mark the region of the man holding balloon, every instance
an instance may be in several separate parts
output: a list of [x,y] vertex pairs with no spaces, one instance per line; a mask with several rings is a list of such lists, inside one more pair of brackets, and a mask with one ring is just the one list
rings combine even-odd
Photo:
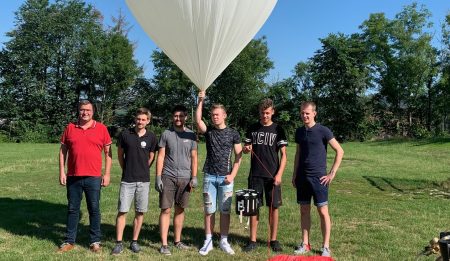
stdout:
[[[203,170],[204,174],[203,192],[204,208],[204,213],[205,239],[203,247],[199,251],[200,254],[206,256],[213,248],[212,235],[214,231],[215,217],[217,207],[220,212],[220,232],[221,236],[219,246],[225,253],[232,255],[235,253],[228,241],[228,236],[230,221],[230,213],[232,200],[234,179],[236,176],[241,162],[242,148],[239,133],[235,130],[226,126],[225,120],[227,116],[224,106],[220,104],[213,104],[211,108],[211,116],[212,126],[207,126],[202,119],[202,112],[205,95],[205,91],[199,91],[198,104],[196,115],[196,121],[199,132],[205,135],[206,141],[207,155]],[[234,151],[234,162],[232,165],[231,158]]]

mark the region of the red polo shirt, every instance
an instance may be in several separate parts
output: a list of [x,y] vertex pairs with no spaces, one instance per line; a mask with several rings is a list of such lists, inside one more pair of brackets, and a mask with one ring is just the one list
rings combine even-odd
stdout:
[[66,128],[61,138],[61,144],[65,145],[68,151],[67,165],[68,167],[67,176],[101,176],[103,150],[105,146],[110,145],[112,142],[109,134],[105,125],[94,121],[91,127],[85,130],[81,128],[78,124],[70,123]]

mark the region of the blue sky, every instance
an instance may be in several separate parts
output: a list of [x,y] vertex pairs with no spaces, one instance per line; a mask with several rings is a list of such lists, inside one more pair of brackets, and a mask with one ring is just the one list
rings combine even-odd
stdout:
[[[358,26],[373,13],[383,12],[390,19],[402,10],[403,6],[410,4],[415,1],[401,0],[318,0],[313,1],[299,0],[279,0],[272,14],[256,37],[266,36],[269,48],[269,56],[274,63],[275,68],[271,71],[267,81],[274,82],[290,76],[296,64],[313,56],[315,51],[321,48],[319,38],[324,38],[330,33],[338,33],[351,34],[359,31]],[[157,47],[144,32],[132,15],[123,0],[86,0],[101,11],[107,24],[111,24],[111,17],[116,16],[120,9],[132,27],[129,36],[130,40],[136,43],[135,57],[144,68],[146,77],[151,77],[153,73],[153,66],[150,59],[150,54]],[[439,45],[441,31],[440,28],[445,16],[450,10],[450,0],[423,0],[414,2],[425,5],[431,12],[434,26],[431,31],[435,33],[434,45]],[[13,29],[14,25],[14,12],[26,1],[18,0],[0,0],[0,46],[9,39],[5,37],[5,33]]]

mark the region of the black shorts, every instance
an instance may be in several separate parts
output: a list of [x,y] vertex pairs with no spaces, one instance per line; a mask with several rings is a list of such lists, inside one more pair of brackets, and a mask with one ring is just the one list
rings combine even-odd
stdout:
[[311,198],[315,199],[314,200],[314,204],[319,207],[324,206],[328,204],[328,186],[320,184],[320,176],[314,176],[298,175],[295,180],[297,192],[297,202],[301,205],[307,205],[311,204]]
[[259,202],[259,206],[263,206],[263,194],[266,200],[266,206],[274,208],[278,208],[282,206],[281,187],[280,185],[274,186],[274,178],[254,177],[249,176],[248,181],[248,188],[253,189],[258,192]]

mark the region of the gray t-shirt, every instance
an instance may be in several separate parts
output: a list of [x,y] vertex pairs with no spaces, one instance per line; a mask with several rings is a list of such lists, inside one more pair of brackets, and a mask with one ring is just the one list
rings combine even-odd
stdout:
[[214,127],[208,127],[205,135],[206,141],[207,155],[203,170],[203,172],[211,174],[215,174],[223,176],[230,174],[232,167],[231,159],[235,144],[240,144],[240,137],[239,133],[235,130],[228,127],[222,129],[218,129]]
[[161,148],[165,147],[165,156],[163,168],[162,175],[167,175],[172,177],[181,178],[191,178],[191,150],[197,150],[196,134],[186,127],[184,132],[179,132],[175,131],[173,127],[171,127],[163,132],[160,138],[158,145]]

